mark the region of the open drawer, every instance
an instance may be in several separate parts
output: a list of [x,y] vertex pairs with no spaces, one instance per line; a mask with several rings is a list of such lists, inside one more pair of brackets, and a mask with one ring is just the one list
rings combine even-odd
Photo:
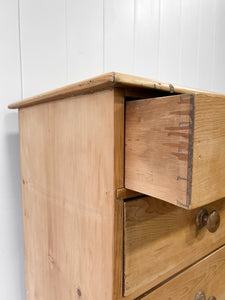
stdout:
[[219,96],[215,96],[204,94],[182,94],[170,96],[129,101],[126,102],[125,134],[125,187],[132,190],[161,199],[179,206],[187,208],[195,208],[217,200],[225,196],[225,100]]

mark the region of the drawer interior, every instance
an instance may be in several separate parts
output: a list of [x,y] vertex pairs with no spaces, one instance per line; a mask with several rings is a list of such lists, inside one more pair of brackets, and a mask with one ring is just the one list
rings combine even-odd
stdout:
[[196,216],[201,209],[186,210],[184,209],[152,197],[140,197],[124,202],[124,296],[132,295],[136,296],[141,294],[154,287],[202,258],[221,246],[225,244],[224,228],[225,224],[225,200],[219,200],[204,207],[209,213],[215,210],[220,214],[220,225],[216,232],[212,233],[208,231],[206,227],[199,229],[196,226]]

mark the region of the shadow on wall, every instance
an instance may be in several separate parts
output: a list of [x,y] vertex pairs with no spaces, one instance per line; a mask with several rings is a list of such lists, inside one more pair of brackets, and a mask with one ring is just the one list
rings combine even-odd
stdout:
[[5,158],[4,163],[4,168],[6,172],[6,177],[4,181],[6,186],[4,188],[7,196],[3,198],[8,202],[2,205],[5,207],[7,224],[5,224],[7,227],[4,232],[10,236],[7,240],[6,249],[11,253],[13,264],[9,276],[13,279],[12,283],[16,290],[17,294],[16,300],[26,300],[25,286],[24,265],[24,247],[23,234],[22,211],[21,189],[20,178],[20,155],[19,144],[18,121],[18,116],[17,112],[6,113],[4,117],[4,139],[3,143],[5,148],[4,154]]
[[[19,209],[20,212],[22,212],[21,203],[21,196],[20,173],[20,153],[19,144],[18,121],[18,117],[17,113],[10,113],[5,115],[4,123],[5,127],[7,130],[5,138],[5,142],[7,149],[7,158],[6,156],[8,169],[10,176],[7,180],[13,197],[13,199],[17,199],[16,203],[14,203]],[[20,199],[17,198],[20,197]]]

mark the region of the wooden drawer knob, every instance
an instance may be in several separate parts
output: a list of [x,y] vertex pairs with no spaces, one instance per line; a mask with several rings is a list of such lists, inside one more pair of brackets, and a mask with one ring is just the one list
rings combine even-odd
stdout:
[[[195,296],[194,300],[206,300],[205,293],[203,291],[199,291]],[[209,300],[215,300],[217,299],[213,296],[212,296],[207,299]]]
[[[200,229],[206,225],[209,232],[213,233],[214,232],[217,230],[220,224],[220,216],[218,212],[214,210],[209,214],[207,210],[204,208],[202,208],[198,213],[196,217],[196,226],[199,230]],[[209,300],[214,300],[212,299],[211,299]]]
[[206,300],[205,293],[203,291],[199,291],[195,296],[194,300]]

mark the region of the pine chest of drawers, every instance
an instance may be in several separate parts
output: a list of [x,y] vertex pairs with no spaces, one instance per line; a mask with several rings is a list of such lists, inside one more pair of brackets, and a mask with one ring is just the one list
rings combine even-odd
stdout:
[[225,300],[225,198],[225,121],[225,96],[117,73],[110,73],[12,104],[8,108],[19,108],[19,117],[24,235],[27,300],[123,300],[139,299],[148,300]]

